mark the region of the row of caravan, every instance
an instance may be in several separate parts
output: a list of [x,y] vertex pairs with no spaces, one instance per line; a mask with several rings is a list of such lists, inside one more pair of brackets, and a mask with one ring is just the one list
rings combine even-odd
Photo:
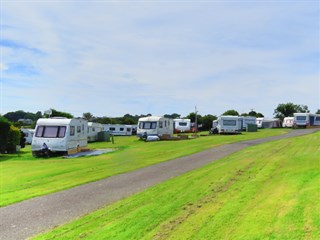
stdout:
[[144,117],[139,119],[138,121],[137,130],[137,136],[141,138],[141,137],[146,136],[156,136],[161,137],[164,135],[171,135],[174,133],[189,133],[193,131],[193,126],[190,119],[172,119],[163,117],[155,116],[147,116],[149,117]]
[[248,117],[236,116],[221,116],[216,120],[214,120],[212,126],[211,133],[216,134],[214,133],[225,134],[229,134],[233,133],[234,134],[239,133],[242,131],[246,130],[250,124],[255,126],[256,122],[256,117],[246,116]]
[[33,135],[31,143],[32,152],[34,156],[47,155],[58,153],[68,153],[76,151],[80,151],[80,149],[86,147],[88,142],[98,141],[98,134],[101,132],[108,132],[113,135],[133,135],[137,126],[133,125],[103,124],[88,122],[86,120],[78,118],[74,119],[60,118],[54,117],[56,118],[42,118],[38,119]]

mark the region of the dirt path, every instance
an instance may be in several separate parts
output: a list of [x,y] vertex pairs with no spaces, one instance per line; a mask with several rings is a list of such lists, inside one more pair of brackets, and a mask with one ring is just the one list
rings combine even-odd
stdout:
[[103,206],[114,202],[146,189],[151,186],[189,171],[200,167],[252,145],[256,145],[265,142],[312,133],[320,129],[305,129],[292,131],[285,135],[275,136],[261,139],[251,140],[219,146],[199,153],[169,161],[150,166],[130,172],[118,175],[55,193],[31,199],[15,204],[0,208],[0,239],[12,240],[25,239],[86,214],[91,212]]

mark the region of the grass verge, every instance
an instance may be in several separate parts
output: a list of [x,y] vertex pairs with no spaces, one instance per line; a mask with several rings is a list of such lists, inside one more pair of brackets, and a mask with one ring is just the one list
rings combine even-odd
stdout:
[[137,140],[136,136],[128,137],[115,137],[115,144],[107,143],[92,143],[88,146],[93,149],[110,148],[117,148],[117,151],[97,156],[76,158],[72,159],[65,159],[61,157],[47,158],[33,158],[31,154],[31,149],[29,145],[19,154],[0,156],[0,206],[4,206],[30,198],[54,192],[115,175],[179,157],[192,154],[219,145],[245,140],[266,137],[285,133],[290,130],[282,129],[265,129],[255,133],[244,133],[240,135],[211,136],[198,138],[193,140],[177,141],[144,142]]
[[320,150],[319,146],[320,138],[320,131],[314,134],[293,138],[280,140],[251,147],[201,168],[165,182],[116,203],[103,208],[68,224],[57,228],[33,239],[202,239],[318,239],[320,232],[320,206],[319,202],[320,192]]

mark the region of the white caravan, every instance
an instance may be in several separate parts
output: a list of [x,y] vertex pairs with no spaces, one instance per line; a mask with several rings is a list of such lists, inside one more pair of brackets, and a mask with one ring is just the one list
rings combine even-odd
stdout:
[[262,128],[262,124],[264,119],[263,117],[259,118],[256,118],[256,123],[258,128]]
[[174,124],[174,129],[175,133],[187,132],[191,132],[191,120],[189,119],[175,119],[173,120]]
[[228,133],[239,133],[241,128],[241,121],[240,121],[238,116],[221,116],[219,117],[218,118],[218,123],[217,127],[219,134]]
[[99,123],[89,122],[88,123],[88,142],[93,142],[98,140],[98,133],[102,131],[103,131],[103,125]]
[[256,117],[250,116],[244,116],[246,117],[242,117],[242,130],[246,130],[249,123],[250,124],[256,124]]
[[129,136],[133,135],[133,131],[134,125],[115,124],[114,124],[103,124],[103,131],[108,131],[115,136]]
[[297,127],[318,126],[320,126],[320,114],[302,113],[294,113],[294,126]]
[[137,136],[141,138],[141,137],[146,135],[149,136],[157,136],[161,137],[163,135],[173,135],[174,128],[173,120],[168,118],[161,117],[155,116],[151,116],[147,117],[139,118],[137,130]]
[[282,127],[286,128],[290,128],[293,127],[294,119],[294,117],[285,117],[283,120]]
[[82,119],[71,119],[55,117],[56,118],[42,118],[38,119],[35,131],[32,142],[32,152],[33,156],[42,156],[40,155],[48,156],[54,154],[68,154],[80,151],[82,147],[87,147],[87,131],[88,124],[86,120]]
[[26,139],[25,143],[27,144],[31,144],[32,143],[32,139],[35,131],[34,129],[26,129],[22,128],[21,130],[25,135],[25,141]]

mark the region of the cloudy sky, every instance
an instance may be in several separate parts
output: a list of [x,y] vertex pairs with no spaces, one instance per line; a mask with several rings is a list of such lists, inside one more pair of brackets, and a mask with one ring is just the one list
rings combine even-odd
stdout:
[[18,110],[31,112],[44,111],[50,108],[71,113],[76,116],[81,116],[85,112],[90,112],[95,116],[122,116],[127,113],[159,115],[177,113],[184,116],[193,111],[196,105],[200,115],[210,114],[219,115],[229,109],[236,109],[239,113],[248,112],[252,109],[272,118],[274,110],[278,104],[290,102],[307,105],[312,113],[320,108],[320,65],[319,61],[320,43],[320,8],[319,1],[288,1],[284,0],[264,1],[122,1],[88,1],[39,0],[27,1],[1,0],[1,81],[0,114]]

